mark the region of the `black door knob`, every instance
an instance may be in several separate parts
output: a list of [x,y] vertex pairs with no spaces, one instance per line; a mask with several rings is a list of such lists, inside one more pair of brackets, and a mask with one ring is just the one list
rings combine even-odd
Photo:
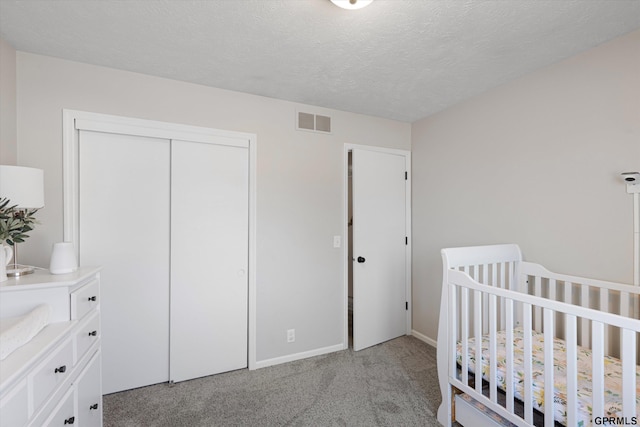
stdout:
[[360,256],[357,258],[357,262],[359,263],[363,263],[365,262],[365,258]]

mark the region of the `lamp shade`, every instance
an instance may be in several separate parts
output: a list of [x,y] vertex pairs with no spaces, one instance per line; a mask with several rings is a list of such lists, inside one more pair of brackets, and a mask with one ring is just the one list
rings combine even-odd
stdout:
[[16,205],[20,208],[27,209],[38,209],[44,207],[44,187],[43,170],[34,168],[5,165],[0,165],[0,198],[5,198],[9,199],[11,205]]

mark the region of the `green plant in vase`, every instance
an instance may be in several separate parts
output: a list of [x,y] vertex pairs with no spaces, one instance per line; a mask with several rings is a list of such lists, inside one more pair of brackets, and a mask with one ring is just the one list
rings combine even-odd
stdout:
[[27,233],[33,230],[33,227],[37,222],[34,215],[39,209],[20,209],[15,205],[11,205],[9,199],[5,198],[0,198],[0,243],[6,243],[12,247],[17,243],[23,243],[27,237],[29,237]]
[[[0,283],[7,279],[7,275],[17,276],[33,272],[33,267],[25,267],[19,268],[16,260],[17,254],[17,248],[16,244],[24,242],[29,233],[37,222],[34,215],[39,209],[25,209],[11,204],[9,198],[3,197],[0,200]],[[11,269],[7,270],[7,265],[13,256],[14,261]]]

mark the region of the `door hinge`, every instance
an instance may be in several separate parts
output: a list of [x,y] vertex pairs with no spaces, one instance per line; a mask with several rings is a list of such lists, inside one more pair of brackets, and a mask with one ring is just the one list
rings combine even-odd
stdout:
[[408,310],[408,302],[406,302],[405,305],[405,309]]
[[408,180],[408,173],[409,172],[405,171],[405,180]]

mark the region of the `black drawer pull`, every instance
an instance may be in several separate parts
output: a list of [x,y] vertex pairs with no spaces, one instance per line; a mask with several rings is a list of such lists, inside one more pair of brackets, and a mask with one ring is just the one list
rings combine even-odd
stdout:
[[88,301],[93,301],[94,303],[97,299],[97,297],[96,296],[90,296],[92,297],[88,297]]
[[55,368],[54,373],[64,373],[66,370],[66,365],[63,365],[58,368]]
[[94,331],[89,332],[88,335],[91,336],[95,337],[97,335],[97,331],[94,330]]
[[98,404],[96,403],[92,405],[88,408],[91,410],[97,410],[98,408]]
[[74,424],[75,420],[75,416],[74,418],[73,416],[69,418],[65,420],[64,421],[65,426],[67,424]]

